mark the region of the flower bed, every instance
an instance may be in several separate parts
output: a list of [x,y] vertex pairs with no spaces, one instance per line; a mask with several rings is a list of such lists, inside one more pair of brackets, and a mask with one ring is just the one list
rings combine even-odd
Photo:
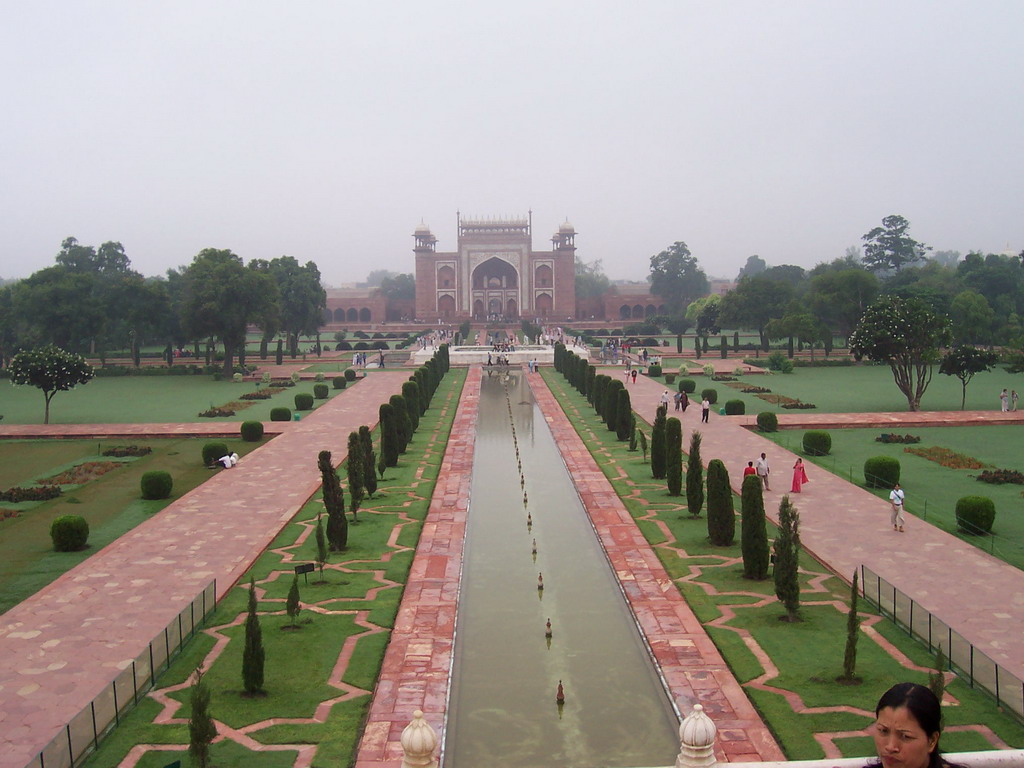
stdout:
[[934,446],[927,448],[905,448],[904,452],[919,456],[938,463],[942,466],[955,469],[982,469],[988,466],[974,458],[942,447]]
[[94,461],[83,463],[56,475],[37,481],[41,485],[47,486],[72,485],[80,485],[91,481],[123,465],[121,462],[98,462]]
[[148,446],[129,445],[127,446],[117,446],[103,451],[101,455],[105,456],[121,458],[130,457],[138,457],[150,454],[153,450]]
[[993,470],[985,470],[977,476],[977,480],[991,484],[1015,484],[1024,485],[1024,474],[1017,470],[999,469]]
[[5,491],[0,491],[0,502],[18,503],[30,501],[44,501],[55,498],[61,495],[61,490],[59,486],[55,485],[48,486],[26,487],[13,487]]
[[882,433],[880,436],[875,438],[875,442],[880,442],[886,444],[915,444],[920,442],[921,438],[918,436],[914,436],[909,434],[903,435],[892,433]]

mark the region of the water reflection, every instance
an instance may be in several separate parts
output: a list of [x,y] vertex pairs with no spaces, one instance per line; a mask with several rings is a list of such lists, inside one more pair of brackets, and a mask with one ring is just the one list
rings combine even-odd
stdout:
[[[451,708],[446,733],[444,766],[454,768],[492,764],[510,767],[672,765],[678,750],[677,721],[541,414],[521,373],[515,370],[483,376],[463,579]],[[561,682],[564,707],[557,699]]]

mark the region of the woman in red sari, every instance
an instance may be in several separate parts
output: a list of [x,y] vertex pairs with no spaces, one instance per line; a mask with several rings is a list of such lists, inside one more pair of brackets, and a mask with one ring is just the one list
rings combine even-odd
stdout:
[[791,492],[796,493],[800,493],[803,484],[808,482],[808,478],[801,458],[797,458],[794,468]]

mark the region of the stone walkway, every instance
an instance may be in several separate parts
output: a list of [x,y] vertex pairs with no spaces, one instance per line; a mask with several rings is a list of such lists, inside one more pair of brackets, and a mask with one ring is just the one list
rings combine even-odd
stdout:
[[0,630],[0,768],[22,768],[104,690],[214,577],[219,600],[320,485],[316,461],[319,450],[331,450],[336,464],[346,456],[348,434],[362,424],[375,425],[378,405],[399,391],[408,371],[378,373],[329,401],[274,440],[245,456],[238,466],[217,475],[2,616]]
[[[889,504],[865,490],[814,465],[808,465],[809,483],[790,497],[801,514],[801,538],[803,546],[847,581],[862,564],[893,584],[1013,674],[1024,681],[1024,572],[909,514],[905,534],[891,530]],[[738,493],[745,465],[765,451],[772,467],[772,491],[766,494],[766,509],[774,521],[779,500],[790,490],[792,467],[798,456],[743,426],[751,417],[723,417],[712,411],[708,425],[700,423],[700,407],[692,405],[682,419],[685,451],[691,430],[699,429],[703,435],[702,456],[706,461],[718,457],[728,466],[733,487]],[[628,387],[636,414],[652,423],[665,383],[642,377]],[[849,427],[876,424],[879,414],[844,414],[842,424]],[[943,412],[942,425],[957,424],[959,412]],[[1003,415],[984,411],[988,424]],[[895,419],[886,425],[894,429],[902,424]],[[915,418],[918,414],[890,414]],[[670,409],[669,416],[683,415]]]

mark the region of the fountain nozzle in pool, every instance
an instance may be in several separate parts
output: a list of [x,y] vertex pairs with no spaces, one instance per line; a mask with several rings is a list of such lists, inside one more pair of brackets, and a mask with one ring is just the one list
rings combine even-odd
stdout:
[[552,627],[550,618],[548,618],[546,623],[545,636],[547,638],[551,638],[553,633],[552,631]]
[[537,588],[539,591],[544,589],[544,585],[542,573],[538,573],[538,583]]
[[556,698],[556,703],[560,705],[565,703],[565,696],[562,682],[560,679],[557,687]]

